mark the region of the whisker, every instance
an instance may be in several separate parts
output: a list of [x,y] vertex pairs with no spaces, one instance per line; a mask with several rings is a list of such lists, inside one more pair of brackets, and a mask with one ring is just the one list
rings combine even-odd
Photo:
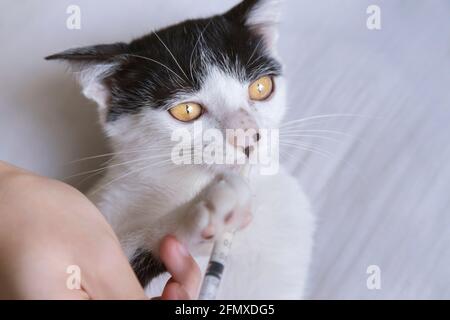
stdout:
[[[294,129],[307,128],[317,125],[320,125],[329,124],[329,119],[323,119],[321,120],[317,120],[315,121],[313,120],[302,123],[301,122],[301,126],[300,126],[295,123],[291,124],[288,122],[283,123],[281,124],[283,127],[280,128],[280,130],[290,129]],[[284,126],[283,125],[287,124]]]
[[303,130],[299,128],[291,128],[287,130],[280,131],[280,136],[285,135],[285,133],[292,134],[301,133],[325,133],[341,135],[356,140],[360,142],[363,142],[363,140],[354,136],[354,135],[348,133],[335,130],[323,130],[319,129],[315,130],[316,129],[307,130]]
[[249,67],[253,66],[253,65],[265,56],[264,54],[260,54],[257,58],[252,61],[248,66]]
[[249,67],[249,64],[256,52],[259,46],[263,39],[262,37],[258,42],[253,51],[251,55],[246,64],[246,67]]
[[130,56],[143,59],[148,60],[157,64],[165,68],[172,73],[177,77],[183,82],[184,82],[184,79],[180,76],[174,71],[171,68],[164,64],[154,59],[148,57],[132,54],[124,54],[122,55]]
[[[100,174],[107,169],[107,168],[103,170],[89,175],[88,177],[82,179],[77,185],[81,185],[84,182],[94,177],[95,176]],[[188,155],[183,157],[182,158],[183,161],[189,157],[191,155]],[[108,162],[112,161],[114,159],[110,159]],[[166,162],[165,160],[161,162]]]
[[[172,146],[170,144],[166,144],[165,146],[160,145],[157,147],[152,146],[152,147],[145,148],[119,152],[113,152],[92,156],[90,156],[78,159],[71,161],[66,164],[73,164],[84,161],[90,160],[107,157],[112,156],[130,154],[143,152],[154,151],[163,150],[167,149],[164,147],[168,147]],[[161,139],[161,141],[163,140],[165,139]]]
[[280,145],[284,145],[298,149],[308,151],[314,153],[316,153],[322,156],[327,158],[328,160],[332,160],[334,155],[333,153],[332,153],[316,147],[310,147],[309,145],[293,143],[289,142],[280,142]]
[[184,71],[173,54],[172,52],[163,41],[156,32],[153,32],[158,39],[163,45],[165,48],[169,53],[177,65],[178,67],[184,75],[189,82],[189,79]]
[[285,159],[287,158],[283,156],[288,156],[292,159],[296,160],[296,163],[300,165],[301,166],[305,166],[307,163],[304,161],[298,161],[298,158],[297,158],[292,154],[283,149],[280,149],[280,155],[281,159]]
[[211,18],[204,28],[200,33],[200,34],[197,40],[191,53],[190,60],[190,73],[192,81],[194,81],[193,72],[193,66],[192,62],[193,56],[198,45],[200,41],[203,36],[204,33],[210,24],[213,20]]
[[163,155],[159,155],[152,157],[140,158],[142,159],[136,159],[124,162],[111,165],[96,169],[76,174],[63,178],[63,180],[66,180],[81,176],[92,173],[94,173],[108,169],[116,167],[123,166],[128,164],[156,159],[168,156],[171,156],[169,155],[165,154]]
[[280,128],[284,128],[290,125],[296,124],[312,120],[330,118],[341,118],[345,117],[356,118],[361,118],[376,119],[377,117],[363,115],[353,114],[325,114],[323,115],[318,115],[300,119],[289,121],[281,125]]
[[[96,159],[112,156],[119,154],[124,154],[124,152],[110,152],[112,153],[108,153],[92,156],[90,156],[74,160],[67,163],[68,164],[73,164],[78,163],[84,161]],[[140,151],[136,151],[132,152],[130,152],[128,153],[133,153],[138,152]]]
[[134,170],[133,170],[110,181],[97,188],[91,193],[92,195],[103,189],[112,184],[115,182],[116,182],[133,174],[141,172],[145,170],[154,166],[157,166],[168,162],[172,160],[170,159],[168,159],[157,163],[153,163],[147,166]]
[[[77,186],[81,186],[84,182],[89,180],[94,177],[101,174],[101,173],[105,171],[101,171],[94,173],[90,174],[86,177],[85,177],[78,182],[77,181]],[[102,163],[102,166],[105,166],[113,160],[112,158]]]
[[301,138],[316,138],[331,141],[331,142],[342,143],[343,141],[329,137],[316,135],[303,135],[285,134],[280,134],[280,139],[281,141],[283,137],[292,138],[298,137]]
[[[368,180],[366,176],[362,174],[358,168],[342,158],[338,158],[335,154],[332,153],[317,147],[312,147],[317,151],[321,153],[325,153],[322,155],[325,156],[329,159],[326,160],[338,160],[348,166],[353,170],[358,173],[358,177],[360,178],[362,182],[367,183]],[[297,148],[298,149],[303,149],[298,144],[294,143],[287,143],[287,144],[280,141],[280,145],[286,145],[289,147]],[[310,151],[312,150],[307,150]]]

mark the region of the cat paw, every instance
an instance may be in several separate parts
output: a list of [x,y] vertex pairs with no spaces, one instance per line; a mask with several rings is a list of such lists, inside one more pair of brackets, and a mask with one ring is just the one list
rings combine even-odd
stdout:
[[239,175],[232,173],[227,173],[219,176],[206,188],[202,192],[196,199],[196,201],[191,208],[190,217],[190,223],[193,228],[194,237],[201,241],[214,239],[217,235],[221,235],[223,232],[235,230],[243,228],[249,224],[251,220],[250,202],[251,198],[251,193],[248,185],[244,178]]

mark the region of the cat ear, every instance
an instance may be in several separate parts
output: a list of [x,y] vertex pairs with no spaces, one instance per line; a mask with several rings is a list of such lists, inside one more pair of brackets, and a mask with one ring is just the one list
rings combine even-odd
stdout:
[[68,62],[75,73],[82,87],[84,95],[88,98],[95,101],[98,105],[100,109],[106,109],[110,93],[103,80],[114,72],[120,63],[119,56],[127,53],[128,46],[124,43],[116,43],[114,44],[100,45],[71,49],[46,57],[45,60],[63,60]]
[[244,0],[229,11],[225,15],[228,19],[236,21],[246,26],[263,37],[268,48],[274,50],[276,46],[278,38],[278,25],[280,18],[282,0]]

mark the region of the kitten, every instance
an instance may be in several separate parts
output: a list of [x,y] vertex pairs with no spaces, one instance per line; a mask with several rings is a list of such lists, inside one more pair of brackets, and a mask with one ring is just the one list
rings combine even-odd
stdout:
[[[249,207],[254,218],[248,227],[236,234],[219,295],[219,299],[295,299],[303,297],[313,240],[314,220],[307,199],[297,182],[281,168],[276,175],[264,175],[253,169],[248,183],[238,173],[239,166],[214,164],[179,165],[171,162],[171,153],[176,143],[171,139],[172,131],[182,129],[194,135],[194,126],[201,121],[204,129],[214,128],[224,132],[228,128],[248,130],[273,129],[278,127],[284,115],[286,86],[276,49],[278,33],[279,0],[245,0],[224,14],[203,19],[189,20],[160,30],[128,43],[119,43],[72,49],[46,58],[67,60],[77,72],[84,94],[97,103],[101,122],[115,154],[105,175],[89,195],[114,228],[139,279],[150,295],[158,295],[167,278],[158,254],[159,241],[165,234],[173,234],[188,246],[204,271],[214,238],[226,229],[237,228],[248,221]],[[255,134],[247,141],[238,144],[236,139],[224,141],[242,158],[251,158],[261,146],[259,134]]]

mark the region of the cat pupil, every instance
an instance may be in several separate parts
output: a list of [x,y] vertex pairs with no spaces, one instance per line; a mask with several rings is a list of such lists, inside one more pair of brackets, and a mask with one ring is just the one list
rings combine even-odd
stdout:
[[188,105],[186,105],[186,113],[189,114],[192,112],[192,106]]
[[259,93],[262,93],[264,89],[264,85],[260,83],[257,85],[257,89]]

